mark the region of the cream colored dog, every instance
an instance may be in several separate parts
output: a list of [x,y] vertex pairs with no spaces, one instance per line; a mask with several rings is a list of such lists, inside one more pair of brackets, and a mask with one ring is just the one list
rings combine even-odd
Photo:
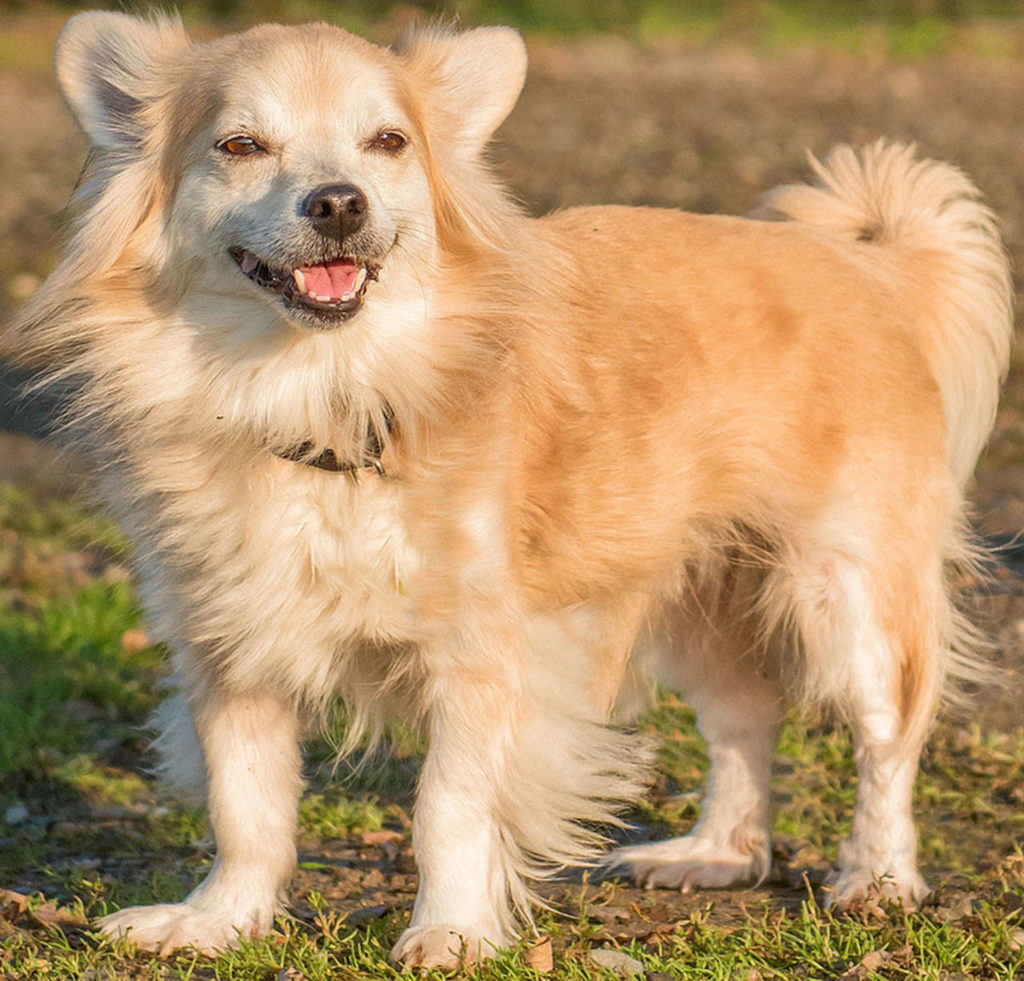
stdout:
[[180,694],[159,715],[168,777],[205,793],[218,849],[211,873],[182,903],[120,910],[102,924],[152,950],[221,948],[270,929],[294,867],[301,738],[339,695],[353,719],[353,742],[395,715],[429,737],[413,827],[421,884],[411,923],[393,952],[404,964],[450,967],[509,943],[530,911],[530,880],[559,865],[592,859],[603,841],[595,829],[642,789],[645,751],[609,722],[637,667],[652,663],[695,704],[711,758],[710,790],[701,821],[685,838],[623,849],[614,859],[651,887],[723,886],[764,877],[770,862],[769,770],[785,693],[834,706],[853,726],[860,782],[851,838],[841,846],[832,897],[844,905],[881,893],[913,904],[923,896],[910,804],[917,759],[946,676],[972,669],[948,595],[947,567],[965,556],[961,494],[992,424],[1011,334],[1010,279],[992,217],[962,173],[896,146],[836,150],[817,170],[819,185],[779,188],[767,200],[774,222],[634,208],[582,208],[532,220],[511,204],[480,155],[517,98],[527,63],[521,38],[507,29],[421,34],[399,51],[383,50],[331,26],[264,27],[206,43],[190,43],[177,21],[92,12],[72,19],[56,56],[61,86],[93,149],[68,254],[24,313],[16,333],[24,358],[76,383],[71,429],[102,463],[103,494],[131,537],[154,634],[171,645]]

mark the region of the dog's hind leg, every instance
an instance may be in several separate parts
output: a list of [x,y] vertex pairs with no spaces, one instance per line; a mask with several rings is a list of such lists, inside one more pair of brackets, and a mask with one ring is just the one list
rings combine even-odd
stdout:
[[914,908],[929,891],[917,868],[917,838],[912,812],[913,789],[919,757],[939,695],[942,640],[936,625],[947,614],[941,567],[937,562],[904,568],[898,582],[884,583],[873,597],[857,587],[853,592],[857,615],[856,648],[849,660],[847,690],[839,701],[852,727],[859,784],[850,838],[839,845],[839,867],[826,890],[825,901],[845,907],[882,898],[898,899],[908,908]]
[[157,732],[152,745],[158,756],[156,771],[162,783],[181,798],[191,803],[204,804],[206,800],[206,772],[203,754],[185,694],[179,692],[163,702],[149,719],[148,726]]
[[613,853],[612,864],[627,869],[640,886],[683,889],[726,886],[764,879],[771,864],[769,787],[773,752],[782,709],[780,687],[772,667],[757,654],[753,637],[744,650],[739,636],[722,633],[717,626],[697,618],[684,627],[676,626],[672,632],[687,641],[686,654],[674,654],[661,671],[666,681],[683,691],[697,712],[697,726],[707,743],[710,771],[701,818],[689,834],[664,841],[624,847]]
[[899,542],[898,547],[878,548],[862,542],[815,551],[811,561],[806,554],[788,572],[794,603],[794,620],[801,637],[807,695],[816,700],[833,702],[852,727],[859,784],[850,838],[839,846],[839,868],[824,899],[844,907],[891,897],[913,908],[928,891],[918,871],[916,832],[912,815],[913,786],[920,752],[937,704],[945,653],[952,622],[945,586],[942,557],[935,550],[936,535],[916,533],[905,520],[901,538],[895,529],[888,541]]
[[182,947],[192,947],[207,953],[238,944],[239,938],[266,934],[281,906],[284,889],[294,868],[298,794],[301,785],[298,722],[293,706],[268,690],[234,693],[212,690],[195,705],[193,717],[206,768],[209,812],[217,847],[217,857],[206,879],[181,903],[127,908],[103,918],[101,928],[107,935],[124,935],[140,947],[163,954]]

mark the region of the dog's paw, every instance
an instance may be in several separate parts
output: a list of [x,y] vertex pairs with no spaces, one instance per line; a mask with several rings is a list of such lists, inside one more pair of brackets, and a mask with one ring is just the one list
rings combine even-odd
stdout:
[[165,956],[180,948],[191,948],[212,957],[225,949],[237,946],[240,939],[262,935],[269,929],[272,915],[235,917],[215,914],[198,909],[186,903],[130,907],[104,917],[98,923],[103,934],[112,937],[124,936],[140,948]]
[[905,870],[901,875],[887,874],[878,876],[866,870],[855,867],[832,872],[827,878],[821,893],[822,905],[827,908],[873,913],[881,911],[881,903],[886,902],[900,903],[906,911],[916,910],[929,894],[929,888],[916,869]]
[[483,937],[478,931],[452,926],[409,927],[402,935],[391,952],[391,960],[408,968],[432,968],[447,971],[454,971],[494,956],[497,949],[496,945]]
[[733,845],[726,845],[693,835],[663,841],[621,848],[612,853],[608,864],[611,869],[626,869],[636,883],[646,889],[667,888],[688,892],[696,888],[720,888],[762,880],[770,868],[770,853],[767,839],[750,842],[749,848],[741,849]]

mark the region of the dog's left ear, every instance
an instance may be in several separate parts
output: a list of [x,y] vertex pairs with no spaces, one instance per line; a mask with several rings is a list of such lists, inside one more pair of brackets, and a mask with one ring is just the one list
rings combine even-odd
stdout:
[[525,80],[527,64],[526,48],[521,36],[511,28],[485,27],[458,34],[427,32],[415,36],[402,52],[415,81],[415,94],[423,106],[429,135],[451,142],[462,155],[469,157],[477,155],[515,105]]

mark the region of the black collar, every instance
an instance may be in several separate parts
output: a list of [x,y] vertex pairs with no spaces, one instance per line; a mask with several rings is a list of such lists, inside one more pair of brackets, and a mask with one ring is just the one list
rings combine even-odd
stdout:
[[[353,474],[364,469],[372,469],[382,476],[386,475],[381,459],[385,447],[375,427],[371,424],[368,428],[361,461],[339,460],[334,450],[329,447],[314,456],[310,456],[314,443],[305,441],[275,454],[281,458],[330,472]],[[393,411],[386,405],[384,412],[385,434],[390,435],[392,431]]]

